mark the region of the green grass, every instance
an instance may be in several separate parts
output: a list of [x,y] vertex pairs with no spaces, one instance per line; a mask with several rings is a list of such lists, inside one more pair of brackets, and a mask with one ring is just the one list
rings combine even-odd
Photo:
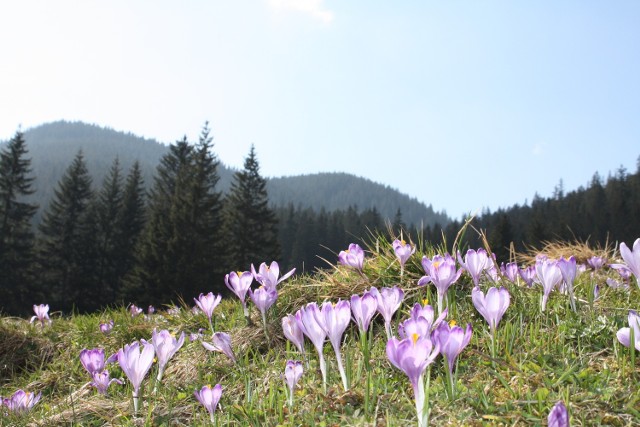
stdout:
[[[53,312],[51,325],[43,328],[28,323],[28,319],[0,317],[0,395],[7,397],[19,388],[42,393],[42,398],[32,411],[22,416],[0,415],[0,425],[25,425],[44,426],[67,425],[97,426],[106,425],[185,426],[209,424],[209,415],[192,394],[204,385],[220,383],[224,390],[216,416],[217,426],[404,426],[417,424],[411,387],[406,376],[388,362],[385,352],[386,339],[382,319],[376,316],[371,334],[371,373],[366,371],[355,323],[348,328],[341,348],[350,378],[351,390],[343,392],[332,347],[326,342],[324,354],[328,364],[328,392],[324,393],[315,350],[307,340],[305,371],[295,393],[293,408],[289,408],[283,375],[286,359],[302,360],[300,355],[283,337],[279,319],[309,302],[346,298],[369,288],[399,285],[406,291],[405,302],[394,318],[393,327],[406,318],[411,307],[425,298],[435,304],[434,288],[414,286],[423,274],[420,264],[421,255],[433,256],[434,248],[421,248],[408,262],[401,282],[398,265],[387,241],[382,240],[368,252],[363,277],[339,265],[319,275],[298,277],[280,285],[280,298],[268,314],[269,340],[265,337],[259,313],[252,306],[253,325],[247,326],[238,299],[228,297],[214,311],[216,331],[230,332],[238,362],[234,365],[224,354],[207,352],[198,341],[186,343],[168,364],[157,393],[152,393],[157,371],[155,365],[143,383],[141,410],[134,416],[130,384],[111,386],[106,397],[87,385],[90,379],[77,357],[83,348],[104,347],[107,356],[136,339],[150,339],[153,328],[166,329],[174,333],[208,330],[207,318],[184,307],[178,315],[169,315],[161,309],[147,320],[142,316],[132,318],[125,308],[113,308],[97,314],[68,316]],[[504,282],[511,295],[511,305],[497,328],[495,360],[491,357],[488,327],[471,303],[471,284],[466,275],[448,291],[450,318],[462,326],[469,322],[474,326],[471,342],[458,358],[454,400],[449,397],[443,359],[439,356],[430,368],[430,425],[545,425],[548,412],[559,399],[565,402],[570,412],[572,425],[640,425],[640,359],[618,343],[615,331],[626,325],[628,309],[640,309],[640,292],[634,283],[630,292],[610,289],[604,283],[606,272],[594,277],[601,289],[600,298],[592,303],[589,294],[592,285],[589,273],[581,275],[576,286],[578,313],[571,311],[567,296],[553,291],[545,313],[540,313],[540,288],[529,289]],[[108,336],[100,333],[98,323],[114,319],[114,329]],[[108,367],[112,377],[125,377],[117,364]]]

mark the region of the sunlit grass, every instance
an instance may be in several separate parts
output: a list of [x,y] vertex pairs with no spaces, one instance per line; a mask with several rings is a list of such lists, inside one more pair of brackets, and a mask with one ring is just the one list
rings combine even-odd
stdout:
[[[153,394],[157,369],[155,365],[143,383],[140,411],[134,416],[130,384],[111,386],[106,397],[88,385],[90,379],[77,357],[83,348],[103,347],[109,356],[124,345],[143,338],[149,340],[153,329],[166,329],[173,333],[205,331],[205,340],[210,341],[208,317],[194,313],[185,305],[178,314],[169,314],[159,306],[156,315],[132,317],[125,307],[110,308],[96,314],[67,316],[51,312],[52,324],[43,328],[24,319],[0,317],[0,395],[6,397],[19,388],[42,393],[42,400],[29,413],[20,416],[0,415],[0,425],[209,425],[209,415],[192,394],[206,384],[221,384],[224,390],[216,414],[216,425],[247,426],[322,426],[345,425],[404,426],[417,424],[412,389],[405,375],[390,364],[385,353],[386,339],[382,317],[376,316],[370,330],[370,373],[366,368],[357,328],[353,322],[345,333],[341,349],[351,389],[344,392],[332,347],[326,342],[324,352],[328,367],[328,391],[324,393],[316,353],[307,339],[305,359],[283,336],[280,319],[311,301],[347,299],[374,286],[379,288],[397,285],[405,290],[405,299],[392,324],[395,334],[398,322],[408,317],[410,307],[426,298],[435,303],[435,288],[415,286],[423,272],[420,262],[423,255],[431,257],[438,251],[421,241],[415,254],[407,263],[402,277],[389,240],[380,235],[369,247],[362,275],[344,266],[334,266],[314,276],[295,277],[279,285],[279,299],[267,313],[267,339],[258,310],[251,305],[252,325],[247,325],[240,302],[229,296],[213,311],[213,330],[230,333],[237,360],[236,365],[222,353],[206,351],[199,341],[186,342],[167,365],[162,382]],[[454,397],[449,393],[444,360],[439,356],[429,369],[430,425],[546,425],[546,417],[556,401],[563,400],[569,409],[572,425],[640,425],[640,373],[638,357],[616,340],[616,331],[627,324],[628,309],[640,309],[640,291],[633,283],[630,291],[609,288],[603,281],[617,273],[608,271],[582,274],[576,282],[577,312],[571,310],[567,296],[553,290],[545,312],[540,312],[540,287],[529,288],[505,282],[512,300],[496,332],[496,358],[491,357],[489,327],[471,303],[471,281],[466,275],[448,290],[449,317],[460,325],[473,324],[473,338],[457,359]],[[288,406],[284,370],[287,360],[303,360],[304,372],[295,390],[293,407]],[[99,331],[99,323],[114,320],[114,329],[106,335]],[[112,377],[125,377],[117,364],[108,365]],[[600,285],[600,297],[594,301],[593,284]],[[484,292],[491,285],[482,283]]]

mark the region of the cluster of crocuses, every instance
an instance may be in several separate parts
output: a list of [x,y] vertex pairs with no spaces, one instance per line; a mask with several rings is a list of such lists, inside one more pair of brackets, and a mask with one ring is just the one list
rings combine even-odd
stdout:
[[[224,280],[226,285],[240,300],[245,318],[250,322],[250,317],[246,298],[247,292],[252,301],[261,313],[265,332],[267,335],[267,322],[266,315],[267,311],[275,302],[278,296],[277,285],[294,274],[295,268],[280,277],[279,264],[274,260],[270,265],[262,262],[257,271],[252,263],[250,271],[238,272],[231,272],[225,276]],[[210,343],[203,340],[202,332],[193,333],[190,337],[191,341],[200,340],[204,348],[210,351],[223,353],[234,363],[238,362],[231,346],[231,338],[228,333],[215,331],[212,320],[213,312],[221,300],[221,295],[214,296],[212,292],[205,294],[200,294],[199,298],[194,298],[196,308],[207,316],[212,335]],[[222,386],[218,384],[213,387],[206,385],[201,390],[194,393],[199,402],[209,411],[212,423],[217,405],[222,393]],[[254,279],[261,285],[253,291],[251,286]],[[289,382],[291,390],[291,399],[292,399],[294,383]],[[300,376],[296,374],[296,383]]]
[[[201,293],[198,299],[194,298],[196,305],[200,312],[204,313],[207,317],[212,335],[212,342],[210,343],[203,341],[202,342],[203,347],[210,351],[225,353],[235,364],[236,359],[231,346],[231,338],[229,334],[224,332],[215,332],[212,320],[214,310],[219,304],[221,300],[221,295],[214,296],[212,292],[205,295]],[[200,332],[190,334],[190,342],[204,338],[203,334]]]
[[373,287],[361,295],[353,295],[350,300],[340,300],[335,303],[327,301],[318,306],[315,302],[308,303],[294,314],[290,314],[282,318],[282,327],[284,334],[304,357],[304,340],[305,336],[310,340],[317,352],[323,381],[323,385],[326,391],[327,379],[326,364],[323,351],[324,343],[328,339],[334,350],[339,371],[344,389],[348,390],[350,385],[344,367],[340,349],[343,335],[353,318],[358,327],[361,337],[365,337],[372,319],[376,312],[380,313],[385,320],[387,333],[391,335],[391,318],[400,306],[404,297],[404,293],[398,286],[379,290]]
[[[490,287],[485,294],[480,287],[483,277],[491,283],[498,283],[500,279],[494,256],[489,255],[484,249],[469,249],[463,258],[458,251],[457,259],[462,268],[458,269],[454,258],[448,254],[421,259],[425,274],[417,283],[422,286],[432,283],[437,290],[438,312],[425,302],[412,307],[409,317],[400,323],[394,335],[391,321],[404,299],[404,292],[397,286],[379,289],[372,287],[361,295],[354,295],[347,301],[310,303],[282,319],[282,331],[304,357],[304,336],[308,338],[317,350],[325,391],[327,383],[323,346],[327,340],[332,343],[344,390],[351,386],[344,369],[340,350],[344,333],[353,318],[364,344],[363,351],[367,351],[366,336],[373,317],[378,313],[383,317],[387,336],[386,352],[391,364],[407,375],[413,387],[419,426],[426,425],[428,414],[424,378],[425,371],[440,353],[444,356],[450,394],[455,395],[455,361],[468,344],[472,334],[471,323],[464,328],[445,320],[448,312],[445,306],[447,290],[459,279],[463,271],[468,273],[474,285],[471,294],[474,306],[487,322],[492,340],[492,352],[495,357],[494,337],[499,323],[510,303],[509,292],[503,287]],[[85,349],[80,354],[80,361],[91,377],[91,384],[104,395],[112,382],[123,383],[118,379],[110,379],[104,363],[117,361],[133,387],[134,410],[137,411],[140,387],[156,356],[158,360],[157,386],[162,380],[165,365],[184,343],[184,332],[178,340],[166,330],[154,332],[151,341],[140,340],[127,345],[106,361],[103,348]],[[502,276],[515,284],[520,277],[527,285],[540,284],[544,290],[540,308],[544,311],[550,292],[555,289],[568,293],[574,310],[573,282],[581,270],[574,257],[552,260],[540,255],[534,266],[521,269],[514,262],[501,266]],[[225,277],[225,283],[241,301],[245,317],[250,318],[245,298],[248,293],[261,314],[266,333],[266,311],[277,299],[277,284],[294,274],[295,269],[279,278],[279,265],[274,261],[269,267],[263,262],[257,272],[252,264],[250,272],[232,272]],[[223,352],[235,363],[229,334],[214,331],[212,315],[221,298],[210,293],[195,299],[197,308],[207,316],[212,332],[212,344],[202,341],[207,350]],[[610,264],[627,282],[633,274],[640,281],[640,238],[630,251],[623,242],[619,249],[626,264]],[[617,337],[623,345],[640,350],[640,316],[631,309],[628,318],[629,326],[618,330]],[[222,393],[221,384],[207,385],[194,392],[195,397],[209,411],[212,420]],[[26,411],[39,401],[40,395],[18,390],[11,398],[1,399],[2,405],[15,412]],[[338,255],[339,263],[354,268],[364,276],[364,251],[356,244],[352,244]],[[293,404],[294,389],[303,372],[302,361],[287,360],[284,377],[289,391],[289,405]],[[392,245],[403,272],[405,264],[415,251],[415,247],[397,239]],[[560,401],[549,414],[549,425],[568,425],[568,412]],[[34,306],[35,315],[30,321],[39,320],[43,327],[48,320],[48,305]],[[595,257],[587,261],[594,271],[605,266],[605,260]],[[107,334],[113,327],[113,321],[100,324],[100,330]],[[132,316],[136,316],[143,311],[132,304],[129,308]],[[254,279],[262,285],[253,292],[251,285]],[[203,334],[195,334],[195,339],[201,338]],[[149,306],[149,316],[155,311]]]
[[[269,266],[265,262],[261,263],[257,271],[252,263],[251,266],[251,271],[237,272],[231,272],[225,276],[225,285],[240,299],[245,317],[249,323],[250,320],[249,313],[246,303],[246,295],[249,293],[250,298],[261,314],[264,330],[268,336],[266,314],[268,309],[275,303],[278,297],[277,285],[287,279],[295,273],[295,268],[280,277],[280,273],[279,264],[274,260]],[[261,285],[255,290],[251,289],[251,285],[254,279]]]
[[139,393],[142,382],[150,369],[157,356],[158,372],[156,380],[156,387],[161,382],[166,365],[173,356],[183,345],[185,336],[183,331],[177,340],[168,330],[157,331],[154,329],[150,342],[143,339],[126,345],[111,357],[105,360],[105,354],[103,348],[83,349],[80,353],[79,357],[82,364],[92,378],[91,384],[102,394],[106,394],[108,387],[114,382],[123,384],[120,379],[109,379],[109,373],[105,368],[105,363],[112,363],[117,361],[123,371],[133,386],[133,393],[134,411],[137,412],[138,408]]
[[[378,313],[384,318],[385,330],[388,336],[387,352],[390,362],[408,376],[414,389],[418,414],[419,425],[424,425],[426,415],[423,410],[425,399],[423,375],[426,367],[441,353],[447,362],[450,390],[454,390],[454,368],[456,359],[462,350],[470,341],[472,331],[470,323],[464,329],[452,323],[443,322],[447,315],[446,309],[436,319],[434,309],[428,304],[416,304],[411,311],[409,319],[399,324],[396,337],[392,330],[391,323],[392,318],[404,300],[404,292],[398,286],[379,289],[372,287],[361,295],[353,295],[350,300],[340,300],[336,303],[324,302],[319,306],[314,302],[310,303],[282,319],[282,327],[285,335],[304,356],[304,336],[308,338],[316,349],[325,390],[327,381],[326,364],[323,353],[324,342],[328,339],[334,350],[339,373],[345,390],[349,388],[348,379],[344,370],[340,350],[343,335],[353,318],[361,338],[366,336],[373,317]],[[364,344],[363,351],[368,347]]]
[[20,414],[29,411],[33,406],[37,404],[41,397],[41,393],[33,393],[19,389],[7,398],[0,397],[0,406],[4,406],[8,412],[15,414]]

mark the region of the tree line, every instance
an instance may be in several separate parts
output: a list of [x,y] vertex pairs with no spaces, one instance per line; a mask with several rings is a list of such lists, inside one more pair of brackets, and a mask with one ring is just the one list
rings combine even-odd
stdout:
[[[201,292],[227,293],[223,276],[233,270],[248,270],[252,264],[277,260],[284,269],[297,268],[299,272],[310,273],[335,261],[336,254],[353,242],[366,243],[371,235],[386,233],[389,225],[396,236],[402,229],[406,240],[440,243],[444,239],[448,251],[467,218],[423,227],[405,223],[399,208],[390,225],[375,207],[359,210],[357,206],[332,211],[290,205],[275,207],[269,203],[265,179],[261,176],[255,149],[251,148],[242,169],[234,173],[229,191],[224,194],[219,187],[219,165],[208,126],[204,126],[197,142],[191,143],[185,138],[173,144],[161,158],[150,186],[146,186],[138,162],[124,172],[117,157],[102,182],[95,187],[81,151],[77,154],[57,184],[52,201],[43,208],[29,201],[34,191],[27,146],[22,132],[18,132],[0,152],[0,311],[11,314],[26,314],[34,303],[47,302],[56,310],[88,312],[110,305],[131,303],[161,305],[170,302],[190,301]],[[520,251],[548,240],[588,240],[593,244],[620,241],[631,242],[640,235],[640,161],[636,173],[630,174],[621,168],[605,181],[596,173],[588,186],[565,194],[561,184],[551,198],[534,197],[533,203],[481,214],[470,222],[473,227],[486,232],[489,242],[499,261],[508,261],[510,245]],[[459,247],[479,247],[482,243],[475,232],[466,232]],[[31,221],[40,208],[42,220],[34,227]]]
[[[623,241],[630,245],[640,234],[640,159],[639,157],[636,172],[631,174],[622,166],[605,180],[596,172],[587,186],[565,193],[561,180],[556,187],[552,196],[545,198],[536,195],[530,204],[518,205],[492,212],[486,211],[471,221],[470,225],[478,231],[484,231],[493,251],[500,262],[508,262],[512,243],[515,251],[524,251],[530,248],[540,248],[548,241],[583,241],[595,246],[614,245]],[[467,217],[450,222],[444,229],[444,234],[450,246]],[[466,232],[462,241],[463,246],[478,247],[483,244],[477,232]],[[423,231],[423,239],[434,241],[438,241],[443,231],[438,227],[426,227]]]
[[0,153],[0,311],[11,314],[26,314],[34,303],[47,302],[55,310],[89,312],[110,305],[131,303],[160,305],[183,300],[188,303],[201,292],[227,293],[223,276],[233,270],[248,270],[252,264],[277,260],[283,268],[295,267],[308,272],[325,264],[317,256],[319,249],[331,247],[334,254],[371,230],[382,227],[384,223],[375,208],[359,212],[356,207],[341,211],[315,213],[312,209],[270,206],[265,181],[261,175],[256,153],[252,146],[241,170],[234,173],[229,192],[223,193],[219,188],[219,162],[214,153],[209,127],[205,125],[196,143],[190,143],[186,137],[170,146],[168,152],[161,158],[148,191],[138,161],[125,172],[116,157],[101,183],[95,187],[81,151],[77,153],[57,184],[51,202],[41,210],[41,219],[34,228],[32,218],[40,207],[29,201],[34,189],[26,141],[22,132],[17,132]]
[[82,152],[78,152],[58,183],[52,200],[42,213],[42,218],[35,231],[30,222],[39,206],[28,202],[34,190],[26,144],[23,133],[18,131],[0,153],[0,274],[1,310],[7,313],[25,313],[33,303],[45,301],[57,310],[88,312],[113,304],[121,304],[136,301],[157,305],[188,300],[204,291],[222,292],[224,288],[223,276],[232,269],[248,269],[250,264],[277,259],[280,253],[275,213],[269,208],[265,180],[260,175],[256,153],[252,146],[242,169],[235,173],[230,192],[225,196],[217,190],[219,161],[213,153],[209,128],[205,125],[197,143],[192,144],[185,138],[173,144],[160,161],[150,191],[145,192],[143,179],[137,161],[125,175],[117,157],[100,186],[95,191]]

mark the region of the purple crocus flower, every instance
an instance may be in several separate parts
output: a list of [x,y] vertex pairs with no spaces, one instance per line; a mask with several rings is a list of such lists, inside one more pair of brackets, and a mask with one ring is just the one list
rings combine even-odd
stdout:
[[110,322],[104,323],[100,323],[99,328],[102,333],[106,334],[110,333],[113,328],[114,324],[114,321],[112,320],[108,321]]
[[132,344],[123,346],[125,347],[119,350],[117,358],[119,364],[134,388],[133,392],[134,412],[138,411],[138,394],[140,386],[143,380],[153,363],[155,352],[153,345],[147,342],[142,343],[143,347],[141,350],[139,341],[134,341]]
[[356,294],[351,297],[350,301],[350,305],[353,318],[358,327],[360,334],[366,334],[368,330],[370,323],[377,311],[377,298],[371,291],[365,291],[362,296]]
[[624,280],[621,282],[615,279],[611,278],[606,278],[606,283],[610,288],[615,289],[623,289],[627,291],[629,290],[629,284],[625,281]]
[[197,332],[189,334],[189,341],[192,342],[203,338],[203,333],[202,333],[204,329],[203,328],[199,328],[199,329]]
[[197,400],[206,408],[210,415],[211,424],[215,422],[214,414],[222,393],[222,388],[220,384],[216,384],[213,388],[209,385],[204,386],[200,391],[195,390],[194,394]]
[[436,255],[431,259],[424,256],[422,260],[422,265],[426,275],[421,278],[418,282],[418,286],[423,286],[429,282],[433,283],[437,290],[438,313],[443,313],[443,304],[448,288],[459,279],[463,269],[456,270],[456,264],[454,259],[446,252],[444,256]]
[[287,360],[285,368],[285,380],[288,386],[289,390],[289,397],[288,401],[290,407],[293,406],[294,388],[299,381],[303,373],[303,367],[300,361]]
[[157,333],[155,328],[152,333],[152,338],[151,342],[155,350],[158,362],[158,371],[156,384],[160,382],[162,378],[166,364],[181,347],[184,343],[185,335],[183,331],[178,340],[167,330],[162,330]]
[[423,376],[427,366],[433,362],[440,350],[440,344],[437,342],[433,344],[430,338],[426,337],[421,337],[415,334],[410,337],[400,340],[394,337],[388,340],[386,347],[386,353],[392,365],[401,370],[408,376],[414,391],[416,409],[418,420],[418,426],[422,427],[426,425],[426,415],[424,410],[426,394],[425,395]]
[[396,256],[400,262],[401,268],[401,276],[403,276],[404,266],[406,262],[415,252],[416,248],[409,243],[407,243],[403,240],[397,239],[393,241],[392,246]]
[[640,238],[637,238],[634,243],[631,251],[624,242],[620,244],[620,253],[628,268],[632,272],[636,278],[637,285],[640,287]]
[[209,292],[206,296],[202,293],[200,294],[198,299],[194,299],[197,308],[199,309],[207,316],[210,328],[213,334],[212,314],[214,310],[221,301],[221,295],[214,296],[212,292]]
[[268,336],[267,329],[266,311],[274,304],[278,297],[278,293],[275,287],[272,288],[270,287],[261,286],[253,292],[250,288],[248,291],[252,301],[260,311],[262,317],[264,330],[266,336]]
[[571,307],[574,312],[576,311],[574,291],[573,286],[577,273],[577,266],[575,257],[571,256],[568,260],[562,257],[557,261],[557,265],[561,272],[562,278],[566,286],[567,290],[569,294]]
[[616,335],[620,343],[626,347],[631,347],[631,333],[633,330],[633,338],[634,342],[633,345],[636,350],[640,351],[640,317],[635,310],[630,310],[628,316],[628,321],[629,327],[626,327],[619,329]]
[[210,351],[221,352],[225,354],[234,363],[236,363],[236,358],[231,346],[231,338],[229,334],[222,332],[215,332],[212,337],[212,343],[208,343],[202,340],[202,344],[204,348]]
[[171,307],[167,309],[167,314],[172,316],[179,315],[181,310],[179,307],[175,306],[171,306]]
[[26,412],[30,410],[34,406],[38,403],[41,397],[41,393],[35,394],[30,392],[26,392],[19,388],[11,397],[4,399],[2,403],[7,406],[8,410],[14,413],[18,414]]
[[202,292],[198,298],[198,299],[194,298],[197,307],[210,319],[211,319],[214,310],[221,301],[221,295],[214,296],[212,292],[209,292],[206,296]]
[[498,288],[492,287],[487,291],[486,296],[478,287],[474,287],[472,291],[472,300],[474,305],[477,310],[489,324],[492,336],[494,336],[498,325],[502,317],[506,311],[510,303],[510,295],[506,288],[502,287]]
[[485,270],[485,276],[495,284],[496,284],[500,281],[500,277],[498,273],[498,268],[496,267],[495,258],[495,254],[491,254],[493,255],[488,259],[488,265],[486,269]]
[[88,372],[91,377],[96,373],[99,373],[103,371],[105,367],[105,356],[104,349],[100,348],[95,348],[90,350],[84,348],[80,353],[79,357],[83,366]]
[[558,401],[554,406],[550,412],[548,416],[548,427],[569,427],[569,415],[566,407],[562,401]]
[[505,265],[503,263],[501,266],[501,271],[504,277],[506,277],[509,281],[513,283],[517,283],[517,279],[519,271],[518,265],[514,262],[510,262]]
[[340,252],[338,256],[338,262],[343,265],[349,266],[361,272],[362,272],[364,259],[364,252],[362,248],[357,244],[351,243],[348,249]]
[[422,317],[416,318],[409,318],[402,322],[398,326],[398,334],[401,339],[410,338],[415,335],[422,337],[430,338],[432,330],[431,329],[431,324],[426,318]]
[[383,288],[378,291],[377,288],[373,287],[369,290],[376,297],[377,303],[377,310],[383,317],[385,321],[385,329],[388,339],[390,339],[392,335],[391,326],[391,320],[394,314],[401,305],[404,298],[404,292],[399,287],[395,286],[391,288]]
[[320,368],[323,380],[323,386],[326,393],[326,363],[323,354],[323,348],[327,333],[317,320],[320,316],[320,311],[316,303],[312,302],[297,311],[295,315],[299,326],[305,336],[307,336],[313,344],[318,354]]
[[483,272],[491,267],[492,265],[491,261],[485,249],[481,248],[477,250],[469,249],[466,254],[463,260],[459,251],[457,255],[458,261],[461,265],[470,275],[475,286],[479,285],[480,278]]
[[121,385],[124,383],[120,380],[115,378],[110,379],[108,370],[104,370],[101,372],[95,372],[92,376],[92,380],[91,385],[95,387],[100,394],[106,395],[109,386],[114,382],[115,382]]
[[33,323],[36,319],[41,322],[41,326],[44,327],[46,320],[51,325],[51,320],[48,314],[49,308],[49,304],[41,304],[39,305],[33,305],[33,308],[35,315],[30,319],[30,323]]
[[156,311],[154,306],[153,305],[149,305],[148,308],[147,314],[150,315],[154,314],[155,312]]
[[252,263],[251,267],[251,271],[255,280],[265,287],[275,289],[278,284],[287,279],[294,274],[296,269],[294,268],[279,278],[279,265],[275,260],[268,266],[263,262],[259,267],[258,271],[256,271]]
[[615,270],[620,276],[624,281],[629,281],[629,278],[630,280],[632,274],[633,274],[626,264],[610,264],[609,267]]
[[603,257],[597,256],[592,256],[591,258],[587,259],[587,264],[595,271],[596,271],[600,269],[605,265],[606,261]]
[[428,304],[428,300],[424,299],[423,304],[416,303],[410,312],[410,318],[415,319],[424,318],[428,323],[428,329],[432,331],[433,330],[438,327],[441,322],[445,319],[448,313],[448,309],[444,309],[442,313],[436,319],[434,310],[432,306]]
[[451,377],[451,381],[453,381],[453,370],[456,358],[469,343],[472,335],[472,327],[470,323],[468,323],[464,331],[460,326],[456,326],[454,320],[449,324],[443,322],[434,330],[434,340],[440,343],[440,351],[446,359]]
[[304,355],[304,335],[295,316],[296,315],[288,315],[282,318],[282,326],[283,332],[286,338],[293,343],[300,353]]
[[519,270],[520,277],[521,277],[528,287],[532,287],[535,282],[537,278],[536,274],[535,265],[530,265],[532,266],[523,267],[523,268]]
[[133,304],[132,303],[129,307],[129,311],[132,317],[135,317],[139,315],[143,312],[142,308],[140,308]]
[[345,372],[341,356],[340,347],[343,335],[351,320],[351,310],[349,301],[344,300],[340,300],[335,304],[328,302],[324,302],[319,311],[314,311],[317,322],[325,331],[334,349],[343,385],[345,392],[349,389],[348,379]]
[[226,285],[240,300],[242,305],[245,318],[249,318],[249,312],[246,303],[246,295],[251,286],[254,277],[250,271],[246,271],[244,272],[232,272],[226,275],[224,280]]
[[537,278],[543,287],[543,293],[541,301],[541,311],[544,312],[549,295],[554,288],[559,284],[562,279],[562,273],[556,261],[546,259],[544,260],[537,261],[535,266]]

